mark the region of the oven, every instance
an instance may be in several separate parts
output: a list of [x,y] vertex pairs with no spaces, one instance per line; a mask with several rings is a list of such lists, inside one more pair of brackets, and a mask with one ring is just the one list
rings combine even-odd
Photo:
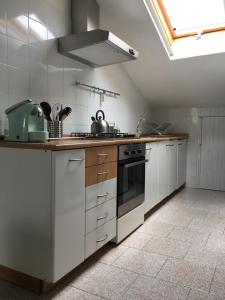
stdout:
[[143,203],[144,199],[145,185],[145,164],[147,161],[145,158],[145,145],[142,143],[133,144],[123,145],[119,146],[118,174],[117,193],[117,217],[119,218],[130,212]]

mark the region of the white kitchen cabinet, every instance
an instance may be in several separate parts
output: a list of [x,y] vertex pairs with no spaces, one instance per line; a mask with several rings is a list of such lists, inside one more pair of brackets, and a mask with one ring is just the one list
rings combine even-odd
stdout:
[[187,151],[187,141],[185,140],[180,140],[178,141],[177,142],[177,188],[179,188],[186,183],[186,169]]
[[42,280],[49,282],[55,282],[74,268],[84,260],[85,250],[85,164],[84,160],[85,156],[85,150],[72,150],[56,152],[52,151],[40,150],[16,149],[0,148],[0,162],[1,166],[0,179],[1,184],[0,195],[0,222],[1,226],[0,235],[0,244],[5,246],[0,247],[0,264],[9,268]]
[[92,231],[116,217],[116,215],[117,203],[116,198],[114,198],[91,209],[87,211],[86,212],[86,234],[87,234]]
[[86,187],[86,210],[88,210],[101,204],[113,198],[116,198],[117,190],[117,177],[101,182],[100,182],[96,184]]
[[166,153],[167,159],[166,157],[167,164],[166,162],[167,172],[167,178],[168,188],[167,195],[169,195],[174,192],[177,188],[177,145],[176,141],[172,141],[174,142],[169,142],[165,145],[166,149]]
[[116,234],[116,218],[115,218],[110,221],[106,223],[99,227],[95,230],[86,235],[86,241],[85,258],[89,258],[88,257],[114,238],[115,238]]
[[53,281],[55,282],[73,269],[83,261],[84,261],[85,243],[85,161],[85,150],[70,150],[68,151],[63,151],[53,152],[53,197],[54,201],[53,212],[53,235],[54,239],[53,243],[54,275]]
[[166,145],[169,144],[166,142],[161,142],[159,146],[158,157],[158,164],[159,174],[159,184],[158,182],[159,187],[158,188],[159,192],[158,194],[159,198],[159,202],[161,201],[168,196],[169,188],[168,190],[169,176],[169,157],[168,150]]
[[147,144],[146,145],[146,159],[149,161],[146,163],[145,170],[145,195],[144,208],[144,212],[146,213],[152,208],[160,201],[159,198],[159,149],[160,143],[149,143]]
[[146,163],[145,180],[145,214],[152,208],[172,193],[178,188],[184,184],[186,180],[186,151],[187,144],[186,140],[180,140],[178,141],[168,141],[164,142],[150,143],[146,144],[146,157],[149,161]]

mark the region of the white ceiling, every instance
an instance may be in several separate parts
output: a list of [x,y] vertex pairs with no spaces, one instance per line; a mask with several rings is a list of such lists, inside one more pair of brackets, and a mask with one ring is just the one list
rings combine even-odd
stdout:
[[123,64],[125,69],[144,97],[154,106],[217,106],[225,105],[225,53],[211,55],[172,61],[170,61],[163,47],[142,0],[98,0],[101,10],[101,28],[110,30],[116,34],[127,42],[140,52],[140,58],[136,61]]

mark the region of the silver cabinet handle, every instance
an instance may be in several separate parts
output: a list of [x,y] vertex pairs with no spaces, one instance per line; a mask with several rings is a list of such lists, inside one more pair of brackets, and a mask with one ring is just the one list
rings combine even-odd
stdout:
[[109,173],[108,169],[107,171],[99,172],[98,171],[97,175],[102,175],[109,174]]
[[178,146],[182,146],[182,144],[178,144]]
[[146,159],[144,160],[143,160],[131,163],[127,164],[125,164],[125,168],[127,168],[140,165],[143,164],[144,164],[150,160]]
[[105,241],[108,237],[108,234],[107,234],[103,237],[105,238],[102,238],[96,241],[97,243]]
[[97,156],[108,156],[110,154],[104,153],[101,153],[97,154]]
[[97,194],[97,198],[103,198],[108,197],[109,193],[107,191],[106,193],[101,195],[102,194],[98,195]]
[[151,148],[146,148],[146,151],[151,151],[153,149]]
[[97,220],[97,221],[106,219],[107,218],[109,214],[107,213],[104,214],[106,215],[98,217]]
[[76,158],[78,159],[75,158],[73,159],[69,159],[69,162],[80,162],[85,160],[81,158]]
[[166,147],[174,147],[174,145],[173,144],[170,144],[166,145]]

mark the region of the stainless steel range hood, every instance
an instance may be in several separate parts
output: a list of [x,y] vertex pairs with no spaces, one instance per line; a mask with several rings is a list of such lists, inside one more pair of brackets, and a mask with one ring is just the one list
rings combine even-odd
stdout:
[[73,34],[60,38],[59,37],[58,46],[59,52],[66,56],[92,67],[99,67],[123,62],[139,58],[138,57],[138,52],[131,47],[111,32],[104,30],[98,29],[99,19],[99,7],[95,0],[71,0],[72,22],[72,30]]

